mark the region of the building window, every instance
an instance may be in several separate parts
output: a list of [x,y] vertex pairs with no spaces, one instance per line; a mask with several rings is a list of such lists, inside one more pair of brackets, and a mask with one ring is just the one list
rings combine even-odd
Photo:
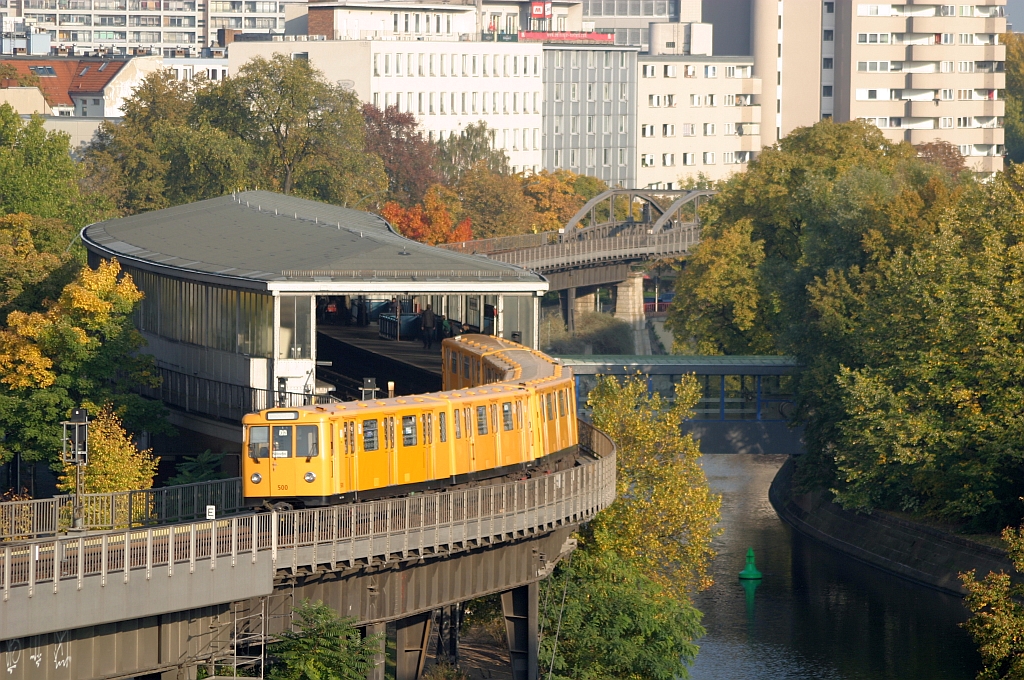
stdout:
[[627,83],[620,83],[619,94],[619,99],[625,102],[628,98],[628,90]]
[[602,150],[602,157],[603,165],[607,167],[611,165],[611,150],[606,148]]
[[704,78],[717,78],[717,66],[706,65],[704,68]]
[[953,89],[941,89],[940,94],[940,99],[945,100],[954,100],[954,93]]
[[830,57],[826,57],[828,58],[823,58],[822,65],[823,70],[832,70],[834,67],[834,59]]
[[569,149],[569,155],[570,167],[578,167],[579,163],[578,162],[578,150],[574,149]]
[[890,44],[891,38],[889,33],[859,33],[857,37],[857,42],[860,44]]
[[669,78],[676,78],[676,65],[664,65],[664,77]]
[[733,164],[736,162],[735,157],[735,152],[723,152],[723,164]]
[[695,153],[683,153],[682,156],[682,161],[684,166],[695,166]]
[[663,153],[662,156],[662,162],[663,166],[667,167],[671,167],[675,165],[675,155],[672,153]]
[[715,152],[703,152],[703,165],[711,165],[715,164]]
[[588,134],[595,134],[595,116],[589,114],[586,118],[586,128]]
[[690,123],[684,123],[682,126],[682,136],[687,137],[692,137],[696,135],[696,124]]
[[663,124],[663,137],[675,137],[675,124]]
[[649,97],[649,107],[662,107],[662,95],[652,94]]
[[834,41],[834,30],[828,29],[823,30],[823,41],[828,42]]
[[833,95],[833,86],[829,85],[822,86],[822,96],[824,97],[831,98]]
[[626,165],[626,149],[619,148],[618,153],[618,163],[621,167]]
[[570,83],[570,97],[571,101],[578,101],[579,95],[578,91],[578,87],[579,87],[577,83]]
[[656,65],[642,65],[642,76],[645,78],[656,78]]
[[700,95],[692,94],[690,96],[690,103],[691,107],[701,107],[701,99]]
[[736,106],[736,95],[723,95],[723,106]]
[[704,123],[703,126],[703,132],[704,136],[714,136],[716,132],[716,127],[714,123]]
[[973,145],[960,145],[959,149],[961,156],[967,157],[973,155]]
[[641,154],[641,163],[642,167],[653,167],[655,164],[655,158],[654,154]]
[[554,83],[554,101],[558,102],[562,101],[563,97],[563,88],[562,83]]
[[940,61],[940,72],[945,73],[952,73],[954,69],[954,61]]
[[944,33],[940,34],[940,38],[939,43],[945,45],[950,45],[954,44],[954,34],[950,33]]
[[[957,128],[969,128],[974,127],[972,124],[973,120],[971,117],[957,117]],[[941,125],[941,127],[952,127],[952,118],[944,118],[943,121],[949,121],[949,125]]]
[[834,13],[834,9],[835,3],[833,2],[824,2],[824,10],[826,14],[830,14]]
[[716,95],[711,94],[705,96],[704,102],[705,106],[710,107],[716,107]]
[[960,61],[958,64],[958,71],[961,73],[972,73],[976,72],[976,62],[972,61]]
[[647,138],[655,136],[655,127],[656,126],[652,125],[645,124],[641,126],[641,136]]
[[944,129],[953,127],[953,117],[943,117],[939,119],[939,127]]

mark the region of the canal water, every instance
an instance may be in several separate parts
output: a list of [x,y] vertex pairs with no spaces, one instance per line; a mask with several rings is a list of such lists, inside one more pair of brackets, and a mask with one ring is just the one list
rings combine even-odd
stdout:
[[[768,500],[768,487],[785,456],[710,454],[701,459],[712,489],[722,495],[722,535],[714,542],[718,555],[713,565],[715,585],[695,597],[695,604],[703,613],[707,635],[699,641],[700,651],[690,676],[695,680],[973,680],[981,664],[972,642],[958,624],[968,617],[960,599],[914,584],[855,561],[795,533],[777,517]],[[754,548],[763,579],[749,595],[738,579],[748,546]]]

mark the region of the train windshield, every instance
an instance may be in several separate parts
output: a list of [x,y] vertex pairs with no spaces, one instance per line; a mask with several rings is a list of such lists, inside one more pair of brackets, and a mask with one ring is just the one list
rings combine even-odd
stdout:
[[292,458],[293,426],[283,426],[277,425],[273,427],[273,435],[272,458]]
[[249,456],[253,458],[265,458],[269,457],[269,426],[251,426],[249,429],[249,442],[248,446]]
[[314,425],[299,425],[297,434],[296,453],[297,457],[315,457],[319,455],[318,431],[318,426]]

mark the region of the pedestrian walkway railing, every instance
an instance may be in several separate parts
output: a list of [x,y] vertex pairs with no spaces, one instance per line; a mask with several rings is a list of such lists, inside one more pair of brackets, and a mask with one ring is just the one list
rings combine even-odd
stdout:
[[[558,527],[585,522],[614,501],[616,492],[616,450],[611,438],[581,420],[579,424],[581,447],[594,455],[575,467],[515,482],[315,509],[240,515],[230,518],[95,534],[76,535],[0,546],[0,606],[27,606],[32,595],[103,587],[113,583],[180,574],[200,578],[218,568],[229,568],[247,561],[270,559],[275,569],[351,566],[408,557],[437,555],[543,534]],[[186,610],[196,603],[181,601],[173,605]],[[108,612],[96,611],[90,615],[100,622]]]
[[160,367],[161,384],[157,387],[139,386],[139,392],[144,396],[160,400],[169,405],[188,412],[236,422],[240,422],[245,414],[277,406],[292,407],[336,402],[341,400],[335,396],[306,393],[278,392],[266,389],[228,383],[190,375]]
[[[243,509],[241,478],[233,478],[153,489],[82,495],[83,530],[111,530],[174,523],[205,517],[207,505],[215,505],[217,514],[233,514]],[[73,495],[60,495],[53,498],[0,503],[0,541],[22,540],[59,534],[73,527],[74,499]]]

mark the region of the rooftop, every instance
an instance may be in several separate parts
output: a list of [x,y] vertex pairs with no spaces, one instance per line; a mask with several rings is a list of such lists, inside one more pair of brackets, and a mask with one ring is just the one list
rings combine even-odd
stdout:
[[396,234],[382,217],[365,212],[265,191],[251,191],[92,224],[81,231],[83,240],[90,251],[144,269],[213,283],[263,290],[325,292],[537,292],[547,290],[547,281],[530,271],[478,256],[463,255],[410,240]]
[[126,64],[126,60],[69,58],[61,57],[2,57],[0,63],[12,65],[20,74],[38,76],[41,90],[49,103],[53,106],[74,106],[72,95],[101,93],[114,77]]

